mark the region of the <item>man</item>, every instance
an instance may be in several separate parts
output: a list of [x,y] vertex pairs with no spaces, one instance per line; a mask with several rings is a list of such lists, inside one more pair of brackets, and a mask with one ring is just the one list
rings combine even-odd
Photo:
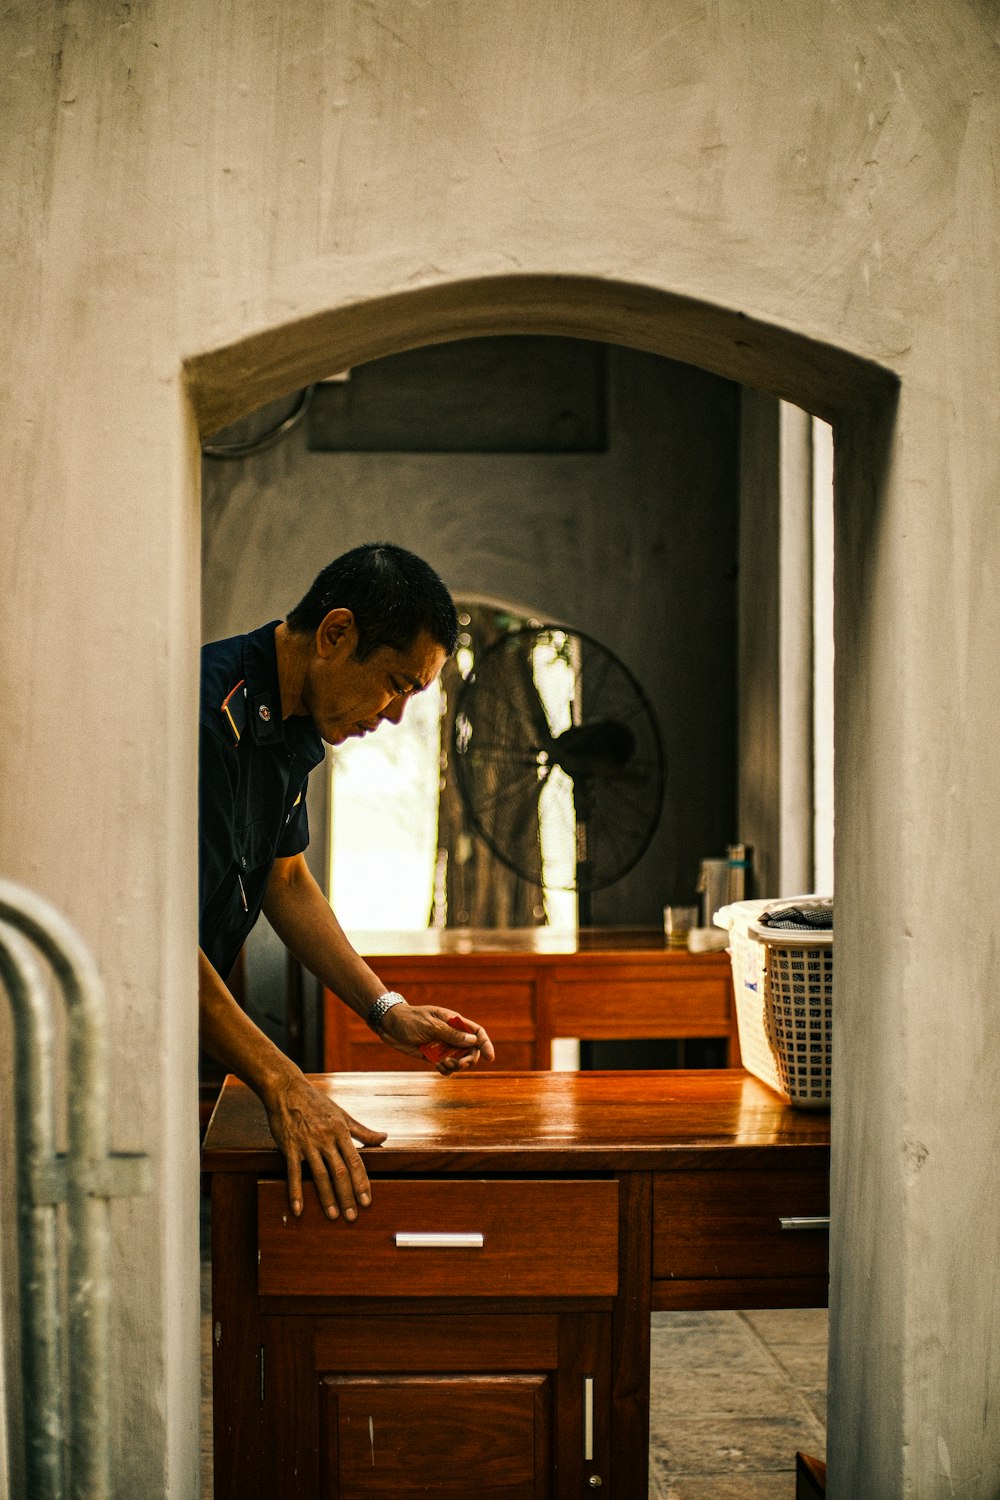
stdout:
[[308,1083],[301,1071],[252,1022],[223,983],[261,910],[294,956],[400,1052],[414,1056],[430,1041],[460,1051],[435,1064],[442,1075],[464,1070],[495,1054],[484,1028],[461,1016],[464,1032],[448,1025],[448,1009],[430,1006],[412,1007],[386,987],[352,947],[302,857],[308,842],[306,788],[309,772],[324,759],[324,746],[374,732],[383,721],[399,724],[409,699],[432,684],[456,644],[458,625],[454,604],[440,578],[419,557],[388,544],[370,544],[350,551],[323,570],[288,619],[203,648],[200,729],[199,1007],[202,1046],[255,1090],[266,1107],[272,1134],[287,1158],[289,1200],[294,1214],[302,1212],[302,1161],[307,1163],[326,1214],[351,1220],[371,1201],[368,1177],[354,1142],[377,1146],[386,1135],[355,1120]]

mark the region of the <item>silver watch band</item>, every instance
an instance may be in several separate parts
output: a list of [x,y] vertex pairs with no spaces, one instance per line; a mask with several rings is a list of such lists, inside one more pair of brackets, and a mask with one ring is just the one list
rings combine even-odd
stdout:
[[380,1034],[382,1020],[387,1012],[396,1005],[407,1003],[404,997],[396,992],[389,991],[377,998],[372,1004],[364,1018],[366,1023],[373,1032]]

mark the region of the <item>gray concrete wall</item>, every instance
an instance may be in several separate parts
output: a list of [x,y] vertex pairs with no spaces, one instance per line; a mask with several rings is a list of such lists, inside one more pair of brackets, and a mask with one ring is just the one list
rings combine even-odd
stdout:
[[[239,461],[206,460],[204,470],[203,630],[225,635],[288,611],[326,560],[360,541],[389,538],[426,555],[456,594],[504,600],[535,616],[570,624],[608,646],[638,679],[658,715],[667,765],[666,798],[659,828],[646,854],[625,878],[594,896],[594,921],[610,925],[659,925],[665,902],[693,900],[699,861],[735,840],[735,640],[737,387],[702,371],[634,351],[609,348],[607,451],[554,454],[351,453],[309,452],[305,425],[276,448]],[[456,437],[462,432],[462,391],[451,394]],[[505,390],[502,340],[494,382]]]
[[[433,340],[504,331],[601,338],[695,364],[835,419],[838,440],[837,697],[838,1079],[834,1123],[830,1490],[833,1500],[994,1499],[1000,1452],[994,1354],[1000,1335],[993,1246],[1000,1235],[995,1158],[1000,959],[989,921],[974,919],[1000,835],[995,766],[1000,717],[997,487],[994,395],[1000,376],[997,11],[980,0],[801,0],[640,3],[379,4],[168,0],[113,10],[72,1],[7,11],[0,102],[0,306],[5,352],[0,453],[5,481],[0,670],[8,712],[0,748],[0,864],[64,908],[91,944],[109,984],[116,1075],[114,1145],[155,1155],[157,1195],[116,1214],[116,1492],[189,1497],[196,1489],[195,734],[199,512],[196,436],[332,369]],[[894,412],[880,370],[899,378]]]

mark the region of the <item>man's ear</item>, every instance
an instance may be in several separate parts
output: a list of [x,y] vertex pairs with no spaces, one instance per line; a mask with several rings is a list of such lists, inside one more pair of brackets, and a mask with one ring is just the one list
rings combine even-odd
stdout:
[[318,655],[324,658],[332,657],[337,655],[348,656],[352,655],[357,645],[358,634],[353,612],[347,608],[339,607],[329,611],[319,625],[316,632],[316,647]]

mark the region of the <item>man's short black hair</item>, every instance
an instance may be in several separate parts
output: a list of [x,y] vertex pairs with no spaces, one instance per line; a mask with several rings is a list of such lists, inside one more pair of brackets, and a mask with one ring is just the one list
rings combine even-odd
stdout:
[[287,624],[294,632],[314,632],[330,610],[343,607],[352,611],[359,636],[355,658],[363,662],[382,646],[405,652],[424,630],[451,656],[457,643],[458,622],[455,604],[440,577],[427,563],[409,551],[389,543],[368,543],[346,552],[322,570],[302,600],[287,616]]

